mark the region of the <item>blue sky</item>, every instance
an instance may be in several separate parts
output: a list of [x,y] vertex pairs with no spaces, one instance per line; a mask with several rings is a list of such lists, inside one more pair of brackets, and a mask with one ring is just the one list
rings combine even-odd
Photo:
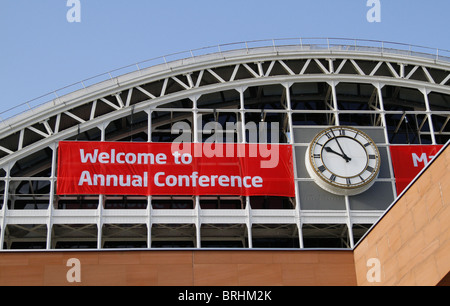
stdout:
[[367,10],[367,0],[231,0],[224,1],[210,0],[81,0],[81,23],[69,23],[65,17],[68,11],[67,0],[0,0],[0,113],[9,108],[65,86],[111,70],[137,62],[175,52],[228,43],[263,39],[301,37],[341,37],[379,40],[406,43],[450,50],[449,25],[447,16],[450,11],[450,0],[381,0],[381,23],[369,23],[366,18]]

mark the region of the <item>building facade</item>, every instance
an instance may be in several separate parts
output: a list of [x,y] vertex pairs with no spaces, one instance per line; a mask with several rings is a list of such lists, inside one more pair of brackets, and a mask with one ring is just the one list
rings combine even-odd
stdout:
[[[81,82],[57,92],[50,102],[24,106],[32,108],[4,120],[0,125],[0,249],[7,252],[11,250],[124,249],[296,249],[352,250],[367,231],[385,212],[401,192],[398,175],[395,171],[394,149],[444,145],[450,137],[450,58],[426,49],[378,42],[337,40],[309,41],[299,39],[284,41],[265,41],[208,48],[177,54],[148,61]],[[216,142],[281,144],[291,146],[295,189],[294,197],[217,195],[115,195],[93,194],[66,195],[57,193],[58,175],[58,148],[61,141],[140,143],[173,143],[182,134],[192,143]],[[308,170],[307,158],[310,146],[316,136],[330,127],[349,127],[358,131],[347,138],[356,138],[359,132],[366,134],[377,149],[377,172],[368,189],[359,194],[331,193],[320,186]],[[224,128],[230,122],[234,127],[219,135],[210,127],[212,122]],[[426,164],[432,159],[430,155],[416,154],[416,163]]]

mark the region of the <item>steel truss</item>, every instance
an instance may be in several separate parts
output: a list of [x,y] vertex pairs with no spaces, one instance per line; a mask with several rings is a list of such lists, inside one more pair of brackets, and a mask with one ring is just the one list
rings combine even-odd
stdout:
[[[200,197],[186,197],[193,205],[187,209],[154,209],[154,197],[139,198],[143,209],[107,209],[106,202],[112,199],[102,195],[82,198],[64,197],[66,201],[90,203],[92,209],[66,209],[60,206],[62,200],[55,195],[58,142],[63,140],[128,141],[155,141],[155,136],[170,134],[170,125],[179,120],[184,120],[192,125],[192,142],[201,142],[202,116],[218,120],[222,116],[245,125],[246,119],[259,118],[263,121],[279,115],[286,142],[298,146],[292,135],[298,116],[326,116],[326,125],[340,125],[349,115],[362,114],[370,118],[370,126],[383,127],[385,139],[383,146],[388,147],[399,132],[414,120],[416,128],[410,130],[420,143],[424,138],[431,144],[437,144],[450,135],[448,123],[450,116],[450,64],[420,57],[357,51],[307,50],[286,45],[286,47],[245,49],[200,56],[164,64],[117,77],[58,98],[37,108],[5,121],[0,129],[0,162],[3,203],[0,213],[0,249],[9,249],[14,242],[35,242],[37,248],[54,249],[59,241],[75,240],[86,243],[86,247],[105,248],[105,243],[117,241],[140,241],[144,247],[150,247],[153,242],[167,238],[193,242],[189,246],[200,248],[203,241],[212,240],[206,233],[214,228],[225,235],[217,235],[216,240],[241,240],[243,247],[253,248],[253,229],[281,231],[280,236],[298,239],[298,248],[304,248],[302,229],[306,224],[345,224],[348,232],[344,244],[351,248],[355,243],[352,231],[354,225],[375,223],[384,211],[378,210],[352,210],[346,197],[346,210],[303,210],[298,191],[295,199],[291,199],[292,209],[253,209],[248,197],[239,198],[241,205],[236,209],[202,209]],[[295,84],[313,84],[324,84],[323,94],[312,96],[294,94]],[[341,84],[361,84],[370,88],[368,95],[347,95]],[[342,100],[348,103],[367,103],[367,109],[349,109],[340,104]],[[263,88],[274,86],[281,90],[281,95],[264,95]],[[34,208],[17,209],[21,200],[34,202]],[[312,98],[323,101],[324,109],[314,109]],[[300,109],[293,107],[293,101],[303,101],[308,108]],[[390,183],[395,194],[393,171],[391,167],[391,178],[380,179]],[[247,142],[244,129],[242,135],[236,135],[237,142]],[[391,119],[396,118],[394,131],[388,130]],[[404,90],[413,91],[414,100],[404,94]],[[231,93],[231,98],[226,98],[225,93]],[[308,180],[297,176],[297,181]],[[317,231],[326,231],[327,227],[321,228]],[[258,89],[253,93],[248,89]]]

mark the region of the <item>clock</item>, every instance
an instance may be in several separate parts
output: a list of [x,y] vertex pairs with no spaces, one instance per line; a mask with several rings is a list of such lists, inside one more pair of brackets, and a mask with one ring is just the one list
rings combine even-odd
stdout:
[[333,194],[350,196],[359,194],[369,189],[373,184],[378,175],[380,168],[380,154],[378,149],[374,142],[367,134],[356,128],[344,126],[336,126],[325,129],[316,135],[316,136],[309,145],[305,157],[306,168],[309,174],[320,187]]

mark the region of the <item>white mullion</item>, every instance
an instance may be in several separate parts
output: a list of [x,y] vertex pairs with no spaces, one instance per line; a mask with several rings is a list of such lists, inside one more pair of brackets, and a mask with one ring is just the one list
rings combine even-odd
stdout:
[[152,198],[151,196],[147,196],[147,248],[150,249],[151,247],[152,241],[151,237],[152,221],[152,213],[153,215],[152,206]]
[[347,222],[346,224],[348,228],[348,235],[350,242],[350,248],[354,249],[354,242],[352,226],[353,224],[351,218],[350,205],[349,200],[349,196],[345,195],[345,202],[347,218]]
[[4,192],[3,205],[1,210],[0,211],[1,215],[0,224],[0,250],[4,249],[3,248],[4,243],[5,231],[7,223],[6,220],[6,216],[8,208],[7,209],[9,195],[10,177],[10,171],[11,165],[8,165],[5,170],[6,174],[5,175],[5,181]]
[[246,206],[245,211],[246,209],[246,215],[247,219],[246,221],[248,240],[248,248],[251,249],[253,248],[252,235],[252,211],[250,203],[250,198],[247,196],[245,197],[246,201]]
[[196,235],[196,248],[201,248],[201,227],[202,223],[201,218],[201,210],[199,196],[195,196],[194,198],[195,202],[195,206],[194,209],[196,217],[195,219]]
[[95,114],[97,105],[97,100],[94,100],[92,105],[90,115],[90,119],[88,120],[93,120],[95,118]]
[[[194,198],[194,209],[195,219],[194,223],[196,228],[196,248],[201,248],[201,212],[199,196],[195,195]],[[193,102],[193,143],[195,144],[199,143],[199,139],[198,134],[199,130],[198,125],[199,127],[198,120],[199,120],[198,115],[197,101],[197,97],[190,97]],[[194,147],[194,152],[191,152],[195,154],[195,149]]]
[[[250,199],[248,196],[245,196],[245,200],[246,206],[245,208],[247,213],[246,216],[246,221],[248,240],[248,246],[250,249],[253,248],[252,237],[252,221]],[[245,130],[245,116],[244,107],[245,103],[244,98],[244,93],[245,89],[241,87],[239,91],[240,95],[240,105],[241,125],[241,129],[240,133],[241,141],[240,143],[244,144],[246,143]]]
[[[104,195],[100,194],[99,196],[97,212],[97,223],[96,221],[97,227],[97,249],[102,249],[102,235],[103,217],[102,219],[103,211],[103,207],[105,200]],[[105,142],[105,130],[108,124],[104,122],[101,127],[101,142]]]
[[[299,244],[300,248],[304,248],[302,228],[301,205],[300,197],[297,183],[295,179],[298,177],[297,168],[296,164],[297,162],[296,158],[293,158],[294,182],[296,207],[295,208],[296,219],[296,223],[298,230],[299,240]],[[290,91],[290,86],[285,84],[288,120],[288,124],[290,132],[290,137],[289,142],[292,147],[294,156],[295,156],[294,135],[293,123],[292,118],[292,111]]]
[[428,91],[427,89],[423,89],[422,94],[423,92],[426,108],[426,112],[428,120],[431,137],[432,143],[434,145],[436,145],[436,140],[434,126],[432,120],[430,105],[428,95]]
[[147,120],[147,133],[148,135],[147,142],[152,142],[152,110],[147,110],[149,111],[146,111],[148,117]]
[[390,145],[389,140],[388,128],[386,120],[385,113],[384,102],[381,88],[383,87],[379,84],[374,85],[376,88],[380,106],[382,124],[383,126],[383,130],[385,138],[385,142],[388,146],[386,150],[387,155],[388,159],[388,164],[390,173],[390,177],[393,179],[392,184],[392,189],[395,199],[397,196],[397,194],[395,178],[392,161],[391,154],[389,146]]
[[335,125],[338,126],[340,125],[339,115],[338,110],[338,106],[336,90],[336,85],[334,81],[331,82],[332,95],[333,101],[333,105],[334,111],[333,111],[335,118]]
[[130,88],[128,92],[126,103],[125,105],[128,107],[129,106],[130,106],[132,96],[133,92],[133,88]]
[[46,250],[51,249],[52,245],[51,243],[52,239],[52,229],[53,221],[54,201],[55,187],[56,171],[55,173],[56,168],[57,150],[57,143],[53,143],[51,147],[52,151],[51,173],[50,178],[50,184],[49,203],[48,212],[47,235],[47,243],[46,248],[48,249]]

